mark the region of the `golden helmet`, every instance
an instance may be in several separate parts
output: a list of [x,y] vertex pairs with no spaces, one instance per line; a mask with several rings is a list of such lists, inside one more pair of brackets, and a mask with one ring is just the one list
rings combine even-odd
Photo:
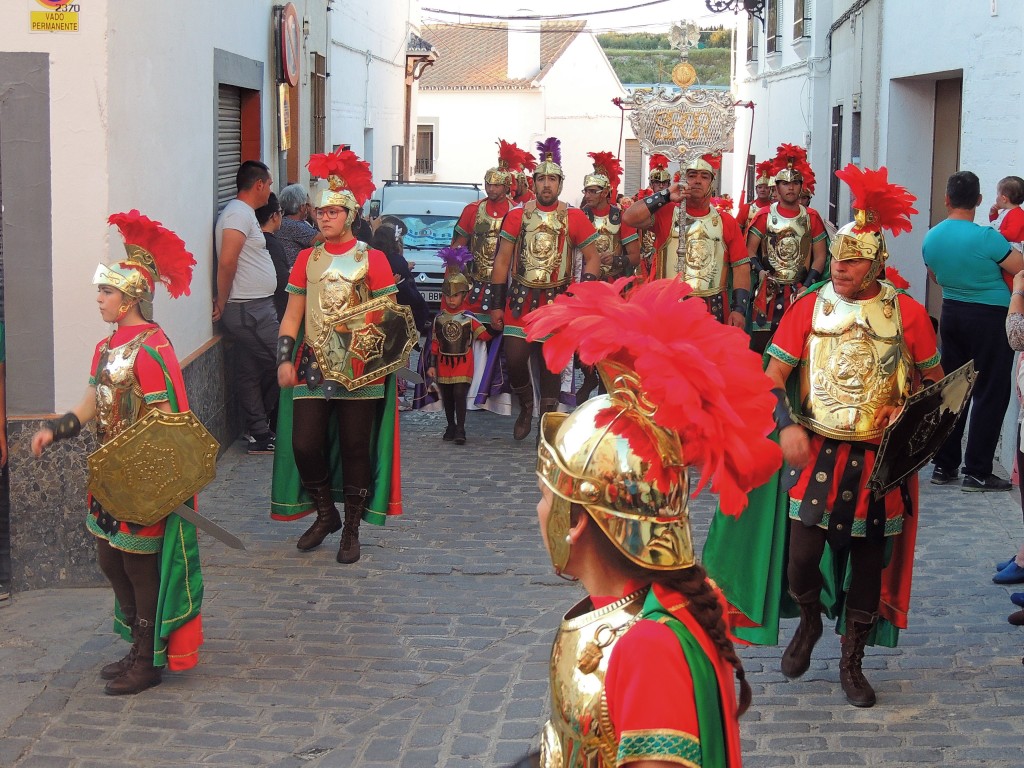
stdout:
[[307,164],[310,174],[327,180],[329,187],[321,192],[318,207],[338,206],[347,210],[349,215],[347,221],[350,227],[358,210],[369,198],[375,188],[369,164],[344,146],[329,154],[313,154]]
[[[172,298],[188,295],[195,259],[187,250],[181,238],[158,222],[134,209],[128,212],[112,214],[108,219],[108,223],[118,228],[124,240],[126,259],[107,265],[98,265],[93,278],[93,285],[109,285],[122,292],[129,301],[137,301],[143,318],[150,323],[153,319],[153,301],[156,282],[164,284]],[[123,305],[122,312],[127,311],[129,305]]]
[[562,296],[526,318],[527,341],[546,339],[542,350],[549,371],[561,370],[576,354],[585,365],[595,365],[609,394],[586,401],[571,414],[545,413],[541,419],[537,475],[553,496],[546,539],[554,566],[559,573],[569,560],[570,507],[578,503],[626,558],[650,570],[681,570],[695,563],[688,509],[690,494],[689,466],[700,467],[700,479],[693,496],[708,486],[718,494],[723,513],[737,516],[747,503],[747,491],[765,482],[781,465],[781,451],[768,437],[774,428],[772,386],[742,329],[722,327],[701,302],[685,300],[693,289],[676,279],[651,280],[622,295],[628,278],[612,282],[594,281],[574,285],[572,294]]
[[[538,476],[555,496],[554,504],[562,508],[549,515],[549,541],[556,566],[563,567],[569,554],[564,539],[569,504],[581,504],[620,552],[632,561],[655,570],[673,570],[692,566],[695,561],[688,509],[689,481],[678,434],[655,424],[635,374],[620,368],[609,377],[609,366],[600,371],[610,394],[590,399],[569,414],[552,412],[542,415],[538,455]],[[671,478],[664,489],[649,479],[651,464],[636,451],[626,435],[641,435],[658,449]],[[564,558],[554,550],[565,545]]]
[[836,260],[865,259],[875,262],[864,280],[865,286],[881,274],[888,256],[885,238],[882,229],[889,229],[896,237],[902,232],[911,230],[910,216],[918,212],[912,205],[917,199],[903,187],[889,182],[887,169],[883,166],[876,170],[859,168],[851,163],[836,172],[836,176],[850,187],[855,220],[840,228],[830,247],[831,256]]

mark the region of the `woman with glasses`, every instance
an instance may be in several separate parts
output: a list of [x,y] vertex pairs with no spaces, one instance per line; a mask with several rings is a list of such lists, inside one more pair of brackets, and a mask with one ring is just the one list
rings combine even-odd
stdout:
[[[386,315],[397,290],[387,256],[356,239],[351,228],[358,209],[374,190],[369,166],[348,149],[329,155],[313,155],[308,166],[313,174],[329,180],[315,213],[324,242],[299,253],[288,280],[288,304],[281,322],[277,359],[282,398],[278,426],[279,442],[292,448],[275,454],[272,509],[274,519],[294,520],[315,511],[316,519],[297,541],[299,551],[315,550],[329,534],[343,530],[337,561],[349,565],[360,558],[359,527],[361,519],[383,525],[386,515],[400,513],[397,488],[398,448],[394,375],[373,375],[381,366],[366,367],[393,350],[385,331],[371,321],[371,316]],[[385,297],[391,298],[379,312],[358,313],[358,306]],[[344,500],[344,527],[334,499]]]

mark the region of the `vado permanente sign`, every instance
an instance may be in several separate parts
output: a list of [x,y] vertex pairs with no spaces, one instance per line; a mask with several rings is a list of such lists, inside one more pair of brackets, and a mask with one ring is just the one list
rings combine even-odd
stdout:
[[80,2],[69,3],[64,0],[30,0],[30,11],[29,15],[31,32],[79,32],[79,24]]

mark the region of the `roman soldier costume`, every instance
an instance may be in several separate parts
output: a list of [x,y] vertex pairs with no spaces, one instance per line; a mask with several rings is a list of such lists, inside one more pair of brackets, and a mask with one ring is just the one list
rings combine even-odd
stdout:
[[[672,181],[672,176],[668,169],[669,161],[665,155],[659,154],[653,154],[649,159],[649,185],[646,189],[638,190],[634,198],[637,202],[655,193],[652,184],[665,185],[669,185]],[[648,228],[637,230],[640,241],[640,274],[646,279],[650,277],[652,268],[655,263],[656,244],[656,236],[653,229]]]
[[[472,254],[463,246],[444,248],[437,253],[446,266],[442,290],[443,297],[440,310],[433,320],[430,348],[432,365],[436,373],[434,381],[439,390],[447,421],[447,428],[442,439],[462,445],[466,442],[465,425],[469,388],[474,376],[474,342],[491,340],[491,327],[480,322],[476,315],[468,309],[465,297],[470,288],[470,283],[463,271],[472,258]],[[460,297],[458,305],[452,305]]]
[[[750,228],[758,216],[768,205],[761,204],[757,199],[755,194],[755,199],[741,204],[736,217],[744,236],[748,234]],[[755,190],[759,186],[769,187],[773,184],[772,173],[773,160],[765,160],[755,165],[755,178],[754,182]]]
[[[417,336],[409,309],[393,301],[397,291],[386,255],[351,237],[339,243],[326,242],[298,254],[286,291],[304,301],[304,320],[296,339],[283,334],[279,339],[278,364],[295,363],[297,384],[282,388],[272,492],[272,518],[293,520],[315,511],[318,519],[298,540],[298,549],[305,551],[319,546],[328,534],[343,528],[334,499],[345,500],[345,523],[337,561],[348,564],[359,558],[358,530],[361,519],[382,526],[387,516],[401,513],[398,470],[399,451],[394,372],[405,364]],[[369,165],[347,149],[327,155],[313,155],[308,164],[311,174],[328,179],[328,188],[322,192],[318,208],[335,207],[345,209],[347,228],[374,189]],[[329,446],[338,439],[335,422],[346,429],[346,415],[358,410],[373,427],[363,437],[367,452],[343,456],[340,463],[331,462]]]
[[[124,455],[116,439],[142,420],[150,411],[161,407],[175,413],[189,410],[180,366],[167,336],[153,320],[154,285],[162,282],[173,298],[188,294],[195,260],[178,236],[136,210],[111,215],[108,222],[118,228],[125,242],[126,259],[96,268],[93,283],[121,291],[122,299],[115,331],[95,348],[89,382],[95,393],[97,433],[100,443],[117,458],[113,463],[90,462],[90,488],[97,483],[116,486],[124,482],[104,476],[116,462],[123,474],[125,465],[139,464],[143,475],[161,483],[183,484],[180,467],[174,467],[172,476],[160,477],[164,456]],[[115,630],[133,645],[127,657],[101,668],[108,695],[135,694],[161,682],[161,669],[182,670],[195,666],[203,638],[200,613],[203,589],[196,528],[177,514],[149,515],[150,510],[138,510],[147,522],[130,522],[135,513],[114,516],[90,493],[86,529],[96,537],[99,563],[115,594]],[[82,426],[75,412],[70,412],[48,425],[55,441],[79,435]],[[120,323],[137,304],[143,322],[135,325]]]
[[[484,291],[491,281],[491,274],[502,221],[512,206],[512,202],[507,193],[496,203],[485,197],[466,206],[454,228],[452,242],[453,246],[467,245],[473,257],[467,276],[471,284],[468,305],[473,311],[479,312]],[[499,139],[499,156],[498,165],[489,169],[483,178],[486,184],[501,185],[511,189],[514,174],[524,166],[526,152],[513,144]]]
[[[701,203],[681,205],[668,202],[668,190],[644,199],[654,218],[656,259],[651,269],[651,279],[678,278],[692,287],[692,296],[703,298],[712,316],[724,323],[728,317],[727,302],[733,269],[745,265],[749,260],[743,238],[738,225],[731,215],[717,211],[710,203],[710,197]],[[692,170],[705,171],[715,176],[720,165],[720,155],[704,155],[691,161],[680,173]],[[731,310],[745,315],[750,292],[736,287],[732,292]]]
[[[783,317],[767,351],[788,370],[789,396],[779,390],[776,417],[781,430],[798,423],[810,432],[810,459],[802,471],[792,470],[752,498],[752,505],[762,511],[737,521],[715,516],[703,560],[748,627],[736,633],[751,642],[777,643],[779,616],[800,613],[800,625],[783,657],[782,670],[789,677],[799,677],[807,668],[813,647],[821,633],[821,610],[837,620],[837,632],[845,627],[839,678],[849,701],[857,706],[873,706],[876,696],[860,670],[866,643],[896,646],[899,628],[906,628],[917,514],[917,473],[879,497],[868,488],[885,421],[878,417],[902,406],[925,372],[940,365],[935,333],[925,308],[883,278],[887,252],[882,230],[909,231],[914,197],[901,187],[888,182],[886,169],[861,171],[851,164],[836,174],[850,186],[857,219],[841,228],[830,249],[834,261],[868,260],[872,263],[860,287],[870,298],[843,298],[830,281],[798,299]],[[737,569],[737,540],[771,554],[753,568]],[[782,591],[787,518],[789,529],[789,596]],[[874,552],[881,573],[865,574],[865,564]],[[817,536],[818,552],[807,544],[808,536]],[[843,574],[852,568],[850,581]]]
[[[693,289],[675,279],[646,282],[622,296],[623,281],[585,283],[528,318],[528,338],[551,338],[543,351],[549,369],[559,370],[574,353],[599,370],[609,394],[592,398],[570,414],[547,413],[542,418],[537,475],[552,496],[545,537],[556,573],[570,561],[571,508],[581,506],[615,549],[643,575],[630,579],[621,595],[589,596],[567,612],[556,633],[550,663],[551,718],[542,731],[540,765],[544,768],[601,768],[647,760],[728,768],[741,765],[734,680],[739,677],[745,702],[748,690],[739,665],[726,662],[722,647],[710,641],[709,626],[679,585],[685,578],[696,578],[709,596],[721,597],[702,575],[684,576],[696,565],[689,522],[690,466],[702,466],[699,490],[709,484],[736,515],[746,503],[746,491],[774,472],[782,458],[767,436],[772,429],[770,384],[741,329],[721,327],[698,303],[683,300]],[[695,395],[691,404],[678,401],[679,387]],[[681,346],[708,354],[696,362]],[[724,379],[710,384],[708,369]]]
[[[797,203],[795,209],[777,201],[759,212],[747,232],[760,242],[759,252],[752,262],[757,275],[764,271],[768,275],[755,287],[752,317],[752,331],[770,334],[776,329],[783,313],[803,290],[821,279],[823,273],[812,267],[814,244],[828,239],[820,214]],[[795,182],[814,185],[814,175],[806,160],[806,149],[788,144],[782,144],[772,165],[772,172],[775,182]]]
[[627,248],[640,237],[635,229],[621,222],[621,208],[614,202],[617,197],[619,183],[621,176],[621,162],[610,152],[592,152],[587,154],[593,159],[593,173],[586,175],[584,181],[584,188],[598,187],[609,191],[609,203],[595,208],[583,207],[598,234],[595,244],[602,257],[601,278],[617,277],[629,274],[633,271],[634,267],[626,253]]

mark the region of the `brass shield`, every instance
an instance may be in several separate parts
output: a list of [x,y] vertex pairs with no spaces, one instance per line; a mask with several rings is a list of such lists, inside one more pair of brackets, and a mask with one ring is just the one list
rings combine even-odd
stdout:
[[871,475],[866,485],[872,491],[874,498],[879,499],[930,461],[952,431],[958,418],[969,400],[977,376],[972,360],[939,381],[912,394],[907,400],[899,417],[884,430]]
[[400,368],[407,366],[412,348],[418,339],[410,308],[396,303],[387,297],[379,297],[359,304],[341,315],[331,324],[325,324],[312,344],[317,362],[325,379],[339,382],[349,389],[356,389]]
[[216,462],[219,444],[190,410],[175,414],[153,410],[88,457],[89,472],[88,489],[110,515],[118,520],[141,525],[151,525],[161,520],[214,479],[216,472]]

